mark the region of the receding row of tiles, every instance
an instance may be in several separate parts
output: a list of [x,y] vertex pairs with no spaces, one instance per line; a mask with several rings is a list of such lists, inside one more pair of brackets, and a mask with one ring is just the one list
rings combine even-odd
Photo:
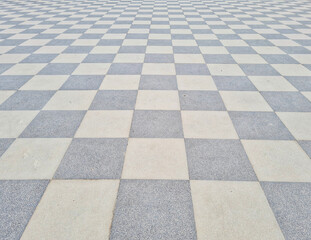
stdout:
[[0,181],[4,194],[0,196],[2,203],[0,207],[2,214],[10,213],[0,220],[0,239],[48,239],[109,239],[139,239],[235,239],[244,240],[253,239],[307,239],[310,235],[309,225],[310,221],[310,187],[310,183],[281,183],[265,182],[260,185],[256,182],[228,182],[206,181],[183,181],[147,180],[121,180],[119,188],[119,180],[99,180],[95,181],[81,180],[53,180],[52,182],[31,180],[33,181]]
[[16,76],[0,75],[0,90],[59,90],[95,90],[99,89],[104,90],[135,90],[139,89],[144,90],[206,90],[247,91],[278,91],[311,91],[311,77],[303,77],[295,76],[291,77],[275,76],[215,76],[183,75],[174,76],[164,75],[102,75],[52,75]]
[[294,139],[293,136],[298,140],[311,140],[311,113],[303,112],[241,112],[211,111],[167,111],[137,110],[133,112],[129,110],[119,111],[58,111],[0,111],[0,138],[33,137],[45,138],[46,137],[68,138],[77,137],[103,137],[122,138],[126,137],[151,138],[196,138],[225,139],[248,139],[287,140]]
[[310,92],[269,92],[247,91],[203,91],[143,90],[103,90],[99,91],[93,90],[49,91],[28,90],[26,91],[0,91],[0,110],[88,110],[130,110],[134,109],[141,110],[198,110],[221,111],[227,110],[230,111],[268,111],[291,112],[311,112],[311,96]]
[[0,179],[117,179],[183,179],[204,180],[253,181],[268,181],[311,182],[311,162],[308,156],[296,141],[248,140],[226,140],[194,139],[182,139],[132,138],[128,139],[86,138],[67,139],[43,138],[20,138],[13,142],[2,139],[1,147],[6,148],[0,159]]

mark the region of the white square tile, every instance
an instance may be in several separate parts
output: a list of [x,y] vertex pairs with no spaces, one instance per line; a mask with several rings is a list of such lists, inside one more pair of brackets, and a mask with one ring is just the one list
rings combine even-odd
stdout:
[[52,179],[52,178],[68,147],[71,141],[71,139],[62,138],[58,139],[46,138],[22,138],[14,140],[15,141],[3,155],[2,155],[0,163],[0,179]]
[[289,130],[297,140],[311,140],[311,113],[307,112],[278,112],[277,114],[282,121]]
[[221,111],[181,111],[182,121],[184,133],[184,138],[197,138],[220,139],[239,139],[237,134],[230,118],[227,112]]
[[242,140],[242,143],[255,171],[257,176],[260,181],[275,181],[290,182],[311,182],[311,162],[308,156],[295,141],[280,141],[258,140]]
[[296,88],[292,86],[292,84],[283,77],[281,76],[250,76],[248,77],[255,86],[259,91],[298,91]]
[[119,184],[119,180],[98,180],[94,181],[86,180],[53,180],[48,186],[44,194],[24,232],[21,238],[23,240],[43,239],[48,240],[64,240],[73,239],[77,240],[94,239],[108,239],[109,235],[118,188]]
[[239,64],[263,64],[267,63],[260,55],[256,54],[232,54],[233,59]]
[[193,202],[195,221],[198,239],[222,240],[226,239],[247,240],[251,239],[255,240],[265,239],[284,240],[284,238],[268,202],[258,182],[235,182],[213,181],[191,181],[191,190]]
[[12,95],[17,91],[7,90],[1,90],[0,93],[0,105],[4,102]]
[[180,105],[179,100],[178,91],[163,90],[139,90],[138,93],[137,98],[136,105],[135,109],[142,110],[180,110]]
[[87,110],[92,102],[95,96],[96,92],[95,90],[91,90],[85,91],[87,90],[79,91],[65,91],[61,90],[63,91],[57,91],[47,104],[45,105],[44,110]]
[[142,74],[145,75],[176,75],[175,66],[174,64],[166,63],[144,63],[143,65]]
[[7,63],[5,64],[12,63],[18,63],[24,59],[28,56],[30,55],[28,54],[2,54],[4,55],[0,55],[0,63]]
[[81,138],[128,138],[130,130],[133,112],[134,111],[121,110],[123,111],[88,111],[85,116],[75,136]]
[[21,90],[58,90],[64,83],[67,80],[69,76],[67,75],[36,75],[25,84],[19,89]]
[[211,76],[199,76],[195,75],[195,76],[182,75],[178,75],[177,78],[178,89],[181,90],[217,90],[217,88]]
[[311,71],[305,67],[299,64],[271,64],[273,68],[275,68],[281,75],[286,76],[311,76]]
[[311,54],[291,54],[290,56],[292,57],[301,64],[311,64]]
[[28,125],[34,118],[37,115],[39,111],[0,111],[0,138],[17,138]]
[[88,54],[60,54],[51,62],[54,63],[81,63],[87,55]]
[[104,90],[137,90],[139,86],[140,76],[141,75],[106,75],[99,89]]
[[285,52],[283,52],[280,48],[271,46],[253,46],[252,48],[259,54],[285,54]]
[[123,179],[189,179],[185,147],[183,139],[157,139],[133,138],[129,140],[122,176]]
[[239,66],[238,64],[207,64],[209,70],[211,74],[211,75],[218,76],[245,76],[245,74]]
[[81,63],[74,71],[72,74],[73,75],[104,75],[107,73],[109,69],[111,64],[109,63]]
[[273,111],[269,105],[262,96],[259,92],[253,91],[220,91],[220,94],[228,111]]
[[17,64],[13,66],[3,73],[3,75],[35,75],[47,65],[47,64],[29,63],[20,63],[22,64]]

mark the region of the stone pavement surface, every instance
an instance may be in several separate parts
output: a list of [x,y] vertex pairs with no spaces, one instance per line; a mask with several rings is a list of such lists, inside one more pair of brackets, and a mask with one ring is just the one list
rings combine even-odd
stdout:
[[311,2],[307,0],[279,1],[253,0],[14,0],[1,0],[0,8],[0,240],[22,239],[26,240],[144,239],[270,240],[311,240]]

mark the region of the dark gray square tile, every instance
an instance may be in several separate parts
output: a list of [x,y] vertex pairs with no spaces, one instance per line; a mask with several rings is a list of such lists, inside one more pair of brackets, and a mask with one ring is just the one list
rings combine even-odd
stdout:
[[[16,46],[16,47],[9,51],[8,53],[11,54],[27,54],[27,53],[31,54],[35,52],[36,50],[40,48],[40,46]],[[2,44],[4,42],[1,42],[1,46]]]
[[298,142],[300,145],[310,158],[311,158],[311,141],[300,141]]
[[183,136],[182,124],[181,119],[181,115],[180,111],[135,111],[133,116],[132,125],[130,133],[130,137],[145,138],[182,138]]
[[104,78],[104,76],[88,75],[72,75],[74,76],[70,76],[66,82],[62,85],[61,90],[98,90]]
[[87,111],[41,111],[35,118],[27,127],[21,135],[20,137],[29,138],[37,137],[38,138],[47,138],[51,137],[58,138],[72,138],[80,124],[86,112]]
[[228,54],[204,54],[203,56],[206,63],[213,64],[236,64],[236,63],[232,57]]
[[8,138],[4,138],[0,139],[0,157],[1,157],[3,153],[7,150],[12,143],[13,143],[14,139]]
[[296,60],[288,55],[284,54],[264,54],[266,55],[261,55],[265,60],[267,62],[270,64],[299,64]]
[[177,81],[176,76],[168,75],[142,75],[140,80],[139,89],[144,90],[177,90]]
[[226,110],[226,109],[223,102],[221,97],[218,91],[179,91],[179,95],[181,110],[205,110],[218,111],[222,111]]
[[22,181],[0,181],[0,187],[1,191],[0,198],[0,240],[16,240],[20,239],[22,234],[24,230],[43,194],[48,184],[48,180],[26,180]]
[[146,49],[146,46],[121,46],[119,50],[119,53],[145,53]]
[[29,56],[22,61],[22,63],[49,63],[58,55],[56,54],[33,54]]
[[0,74],[1,74],[13,66],[15,64],[0,64]]
[[69,63],[50,63],[42,69],[39,73],[39,75],[70,75],[75,69],[79,64]]
[[246,180],[256,181],[257,179],[251,164],[239,140],[214,140],[192,139],[185,139],[186,148],[190,179],[193,180],[214,180],[237,181],[248,181]]
[[200,47],[194,46],[174,46],[173,49],[174,54],[179,54],[177,53],[184,54],[186,53],[191,54],[200,54],[201,52],[199,48]]
[[228,112],[233,122],[235,128],[238,134],[241,139],[255,139],[276,140],[286,140],[293,139],[293,137],[288,130],[275,113],[271,112]]
[[101,91],[98,91],[90,107],[90,109],[95,110],[130,110],[134,109],[136,101],[137,94],[137,90],[105,90]]
[[174,55],[172,54],[146,54],[145,56],[144,63],[173,63],[174,61]]
[[244,72],[247,76],[273,76],[280,75],[275,69],[268,64],[241,64],[239,65]]
[[108,73],[109,74],[124,75],[122,74],[129,75],[140,75],[141,73],[143,64],[137,63],[112,63],[110,67]]
[[0,90],[17,90],[25,84],[26,82],[32,78],[32,76],[12,76],[7,76],[4,75],[0,76]]
[[311,110],[311,102],[306,98],[299,92],[261,92],[262,95],[274,111],[287,112],[310,112]]
[[54,94],[56,92],[54,91],[30,91],[26,90],[28,91],[18,91],[11,96],[4,102],[0,105],[0,110],[41,110]]
[[120,179],[124,160],[127,143],[127,139],[108,139],[110,138],[102,139],[98,138],[88,139],[84,139],[75,138],[72,142],[58,168],[54,177],[60,179]]
[[112,224],[110,238],[111,240],[126,239],[187,239],[196,239],[196,233],[189,181],[144,180],[122,180],[120,184],[118,196]]
[[216,85],[218,90],[229,91],[257,91],[256,87],[253,84],[247,77],[243,76],[213,76],[213,79]]
[[230,54],[257,54],[255,50],[251,47],[245,46],[230,46],[226,47],[226,48]]
[[88,53],[94,48],[91,46],[69,46],[62,52],[65,53]]
[[83,63],[112,63],[115,56],[115,54],[88,54],[84,60],[83,59]]
[[285,239],[300,240],[307,240],[311,239],[311,227],[310,229],[311,221],[311,183],[282,183],[266,182],[262,182],[261,185],[264,191],[271,208],[282,231]]
[[285,78],[297,89],[300,91],[311,91],[311,77],[305,76],[294,76],[290,77],[286,76]]
[[210,75],[210,73],[208,69],[206,64],[175,64],[176,72],[177,75]]

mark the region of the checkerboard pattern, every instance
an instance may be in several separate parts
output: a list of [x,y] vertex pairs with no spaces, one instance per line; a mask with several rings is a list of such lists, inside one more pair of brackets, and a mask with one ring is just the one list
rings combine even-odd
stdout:
[[252,0],[1,0],[0,6],[0,240],[20,239],[27,240],[143,239],[276,240],[311,240],[311,2],[307,0],[276,1]]

